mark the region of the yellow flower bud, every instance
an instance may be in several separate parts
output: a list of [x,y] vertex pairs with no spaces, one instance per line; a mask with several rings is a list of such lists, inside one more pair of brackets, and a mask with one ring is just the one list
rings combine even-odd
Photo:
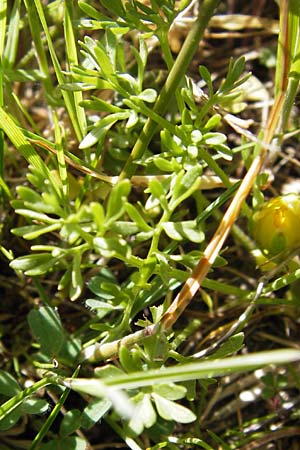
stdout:
[[284,251],[294,251],[300,244],[300,196],[295,194],[289,194],[274,198],[264,204],[259,210],[254,213],[250,226],[254,238],[260,248],[267,254],[271,256],[275,256]]

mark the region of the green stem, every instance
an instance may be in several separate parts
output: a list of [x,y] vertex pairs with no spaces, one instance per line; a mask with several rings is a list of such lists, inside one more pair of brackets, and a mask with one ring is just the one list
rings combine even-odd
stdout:
[[[153,109],[155,113],[162,115],[164,114],[173,95],[182,80],[193,57],[198,48],[199,42],[212,15],[220,0],[204,0],[200,7],[198,16],[184,43],[182,48],[172,68]],[[144,126],[120,175],[120,178],[130,178],[134,173],[136,168],[134,162],[142,156],[146,150],[158,125],[152,119],[148,119]]]
[[[168,40],[168,30],[163,29],[160,34],[158,32],[158,37],[164,58],[167,65],[168,71],[170,72],[174,64],[174,60],[171,52]],[[181,95],[180,90],[177,88],[175,92],[176,99],[179,110],[182,114],[184,107],[184,102]]]

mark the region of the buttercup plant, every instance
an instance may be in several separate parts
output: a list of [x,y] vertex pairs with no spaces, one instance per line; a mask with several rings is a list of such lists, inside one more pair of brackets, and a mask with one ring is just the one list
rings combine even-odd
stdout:
[[293,194],[286,194],[288,195],[276,197],[263,204],[259,210],[254,213],[251,223],[254,238],[262,250],[268,255],[275,256],[282,252],[293,252],[299,245],[299,241],[298,232],[300,224],[300,200],[299,195]]

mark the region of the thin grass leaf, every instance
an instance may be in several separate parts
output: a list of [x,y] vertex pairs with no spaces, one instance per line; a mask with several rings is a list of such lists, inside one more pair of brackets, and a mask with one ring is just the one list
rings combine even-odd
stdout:
[[[55,50],[52,40],[50,32],[46,20],[43,6],[40,0],[34,0],[34,1],[42,27],[46,37],[49,50],[51,58],[55,72],[59,85],[63,85],[66,81],[57,56]],[[78,141],[81,141],[84,131],[82,130],[78,121],[74,99],[72,92],[62,90],[62,93],[66,107]]]
[[11,14],[11,18],[9,23],[7,36],[5,48],[3,54],[3,58],[2,63],[4,68],[11,67],[15,64],[18,46],[19,39],[20,25],[20,10],[21,0],[16,0],[13,5],[13,8]]
[[7,13],[7,0],[0,0],[0,48],[1,62],[2,60],[2,59],[4,48],[6,37],[6,33]]
[[179,365],[162,369],[139,372],[132,373],[117,377],[112,377],[105,380],[87,379],[66,379],[64,384],[75,390],[97,396],[105,396],[106,389],[134,389],[159,383],[181,382],[190,380],[210,378],[227,374],[252,370],[272,364],[286,364],[291,362],[300,360],[300,350],[282,349],[270,351],[254,353],[246,355],[230,357],[225,359],[220,359]]
[[[64,32],[66,47],[66,53],[68,61],[69,69],[78,64],[77,47],[76,42],[74,22],[74,2],[70,0],[66,0],[64,4]],[[85,134],[87,125],[86,120],[85,112],[81,104],[83,98],[82,91],[77,91],[73,93],[75,106],[76,110],[77,118],[83,135]]]
[[0,412],[0,422],[6,417],[23,402],[26,398],[30,396],[39,390],[47,386],[48,385],[54,383],[52,382],[54,381],[49,378],[43,378],[28,388],[25,389],[1,405]]
[[28,19],[32,37],[34,44],[37,58],[40,70],[43,75],[43,84],[46,92],[50,99],[53,95],[54,86],[52,85],[48,62],[43,42],[41,36],[41,32],[42,32],[39,19],[37,13],[36,9],[32,0],[24,0],[28,15]]
[[[281,126],[283,132],[287,129],[291,111],[293,106],[299,85],[300,75],[300,3],[296,0],[290,0],[288,3],[288,22],[289,48],[285,50],[285,55],[288,53],[290,60],[287,91],[283,107],[282,122]],[[283,8],[286,7],[283,1]],[[284,77],[287,74],[283,74]]]
[[36,151],[26,139],[20,128],[16,125],[12,118],[6,113],[2,107],[0,107],[0,124],[2,129],[12,143],[18,150],[27,161],[41,173],[44,174],[45,178],[51,178],[50,172],[45,164],[39,156]]

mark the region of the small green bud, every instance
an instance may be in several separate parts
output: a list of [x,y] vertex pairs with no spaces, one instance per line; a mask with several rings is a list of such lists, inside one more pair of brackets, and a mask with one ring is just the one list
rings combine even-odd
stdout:
[[265,203],[259,210],[254,213],[250,226],[253,236],[259,247],[267,254],[271,256],[275,256],[284,251],[294,251],[300,244],[300,196],[295,194],[290,194],[277,197]]

